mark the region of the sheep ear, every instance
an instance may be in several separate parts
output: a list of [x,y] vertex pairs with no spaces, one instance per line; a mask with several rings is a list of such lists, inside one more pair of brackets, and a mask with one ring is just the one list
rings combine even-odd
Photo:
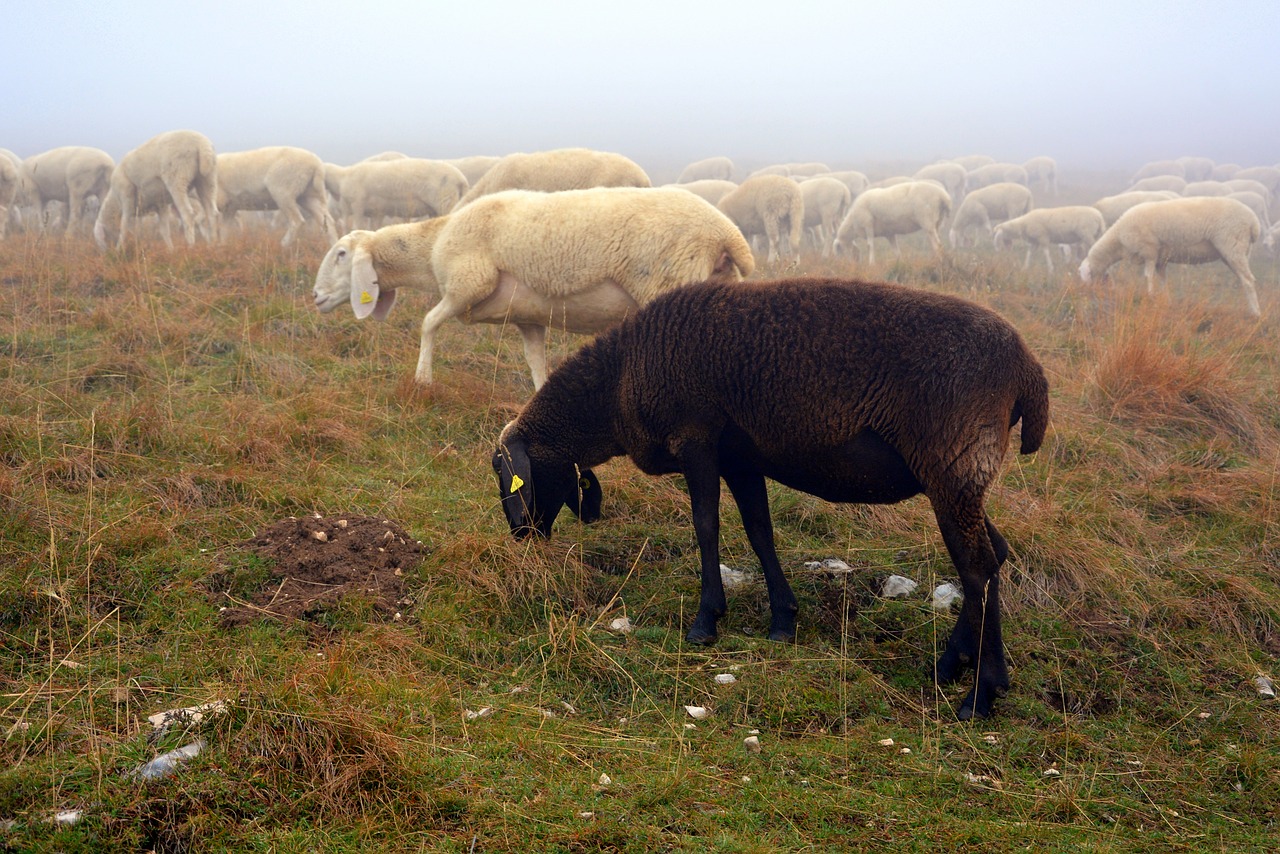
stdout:
[[511,531],[519,537],[534,528],[534,496],[531,467],[526,444],[522,438],[516,437],[500,444],[493,457],[493,466],[498,480],[501,503]]
[[363,319],[373,314],[379,306],[381,296],[371,255],[365,247],[358,247],[352,252],[351,265],[351,280],[350,297],[353,313],[357,319]]
[[596,521],[601,517],[602,489],[598,480],[591,469],[580,469],[578,473],[578,483],[568,503],[571,510],[583,523],[591,523]]

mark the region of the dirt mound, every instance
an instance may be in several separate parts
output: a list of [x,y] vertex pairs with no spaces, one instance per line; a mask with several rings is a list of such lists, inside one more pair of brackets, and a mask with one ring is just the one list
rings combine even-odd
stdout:
[[316,620],[349,595],[370,603],[375,611],[390,618],[411,604],[405,589],[406,577],[415,574],[428,550],[399,525],[386,519],[353,515],[329,517],[317,516],[279,520],[238,546],[268,563],[269,576],[244,595],[237,596],[226,588],[233,586],[232,573],[222,573],[211,587],[226,607],[220,614],[221,623],[232,626],[266,618]]

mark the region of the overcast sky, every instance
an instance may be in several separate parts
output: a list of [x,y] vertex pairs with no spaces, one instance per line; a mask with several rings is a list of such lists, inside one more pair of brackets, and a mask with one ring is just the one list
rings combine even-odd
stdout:
[[979,152],[1014,161],[1048,153],[1067,169],[1130,169],[1150,159],[1194,154],[1250,165],[1280,162],[1280,1],[1199,2],[1136,0],[1041,0],[928,3],[911,0],[731,0],[640,0],[636,2],[504,0],[308,2],[297,0],[143,0],[139,2],[10,0],[0,67],[0,146],[24,156],[68,143],[101,147],[116,157],[158,132],[179,128],[200,130],[223,152],[274,144],[300,145],[342,164],[388,149],[439,158],[580,145],[623,152],[660,179],[690,160],[724,153],[746,169],[783,160],[823,160],[838,168],[888,161],[914,162]]

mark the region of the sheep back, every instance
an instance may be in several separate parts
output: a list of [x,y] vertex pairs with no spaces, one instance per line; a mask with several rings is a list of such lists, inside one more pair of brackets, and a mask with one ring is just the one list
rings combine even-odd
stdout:
[[598,187],[651,187],[650,179],[638,164],[620,154],[581,148],[570,148],[531,153],[516,153],[505,156],[490,168],[463,197],[458,205],[466,205],[483,196],[510,189],[532,190],[550,192]]
[[1244,258],[1247,267],[1247,253],[1262,232],[1257,216],[1247,206],[1237,200],[1213,196],[1203,196],[1144,203],[1129,209],[1116,220],[1091,248],[1085,262],[1085,270],[1091,275],[1101,276],[1113,264],[1125,257],[1135,257],[1155,264],[1174,263],[1206,263],[1211,261]]

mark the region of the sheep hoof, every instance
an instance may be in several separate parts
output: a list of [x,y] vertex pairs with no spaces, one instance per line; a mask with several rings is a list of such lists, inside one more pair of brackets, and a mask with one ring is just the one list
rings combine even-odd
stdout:
[[789,643],[794,643],[796,639],[796,635],[794,629],[772,629],[768,636],[770,641]]
[[696,626],[689,630],[686,636],[686,640],[690,643],[705,646],[713,644],[717,639],[717,633],[713,631],[709,632]]
[[976,701],[975,692],[971,690],[962,703],[957,712],[957,718],[961,721],[968,721],[974,719],[985,719],[989,717],[991,710],[991,701],[988,697],[985,702],[980,703]]

